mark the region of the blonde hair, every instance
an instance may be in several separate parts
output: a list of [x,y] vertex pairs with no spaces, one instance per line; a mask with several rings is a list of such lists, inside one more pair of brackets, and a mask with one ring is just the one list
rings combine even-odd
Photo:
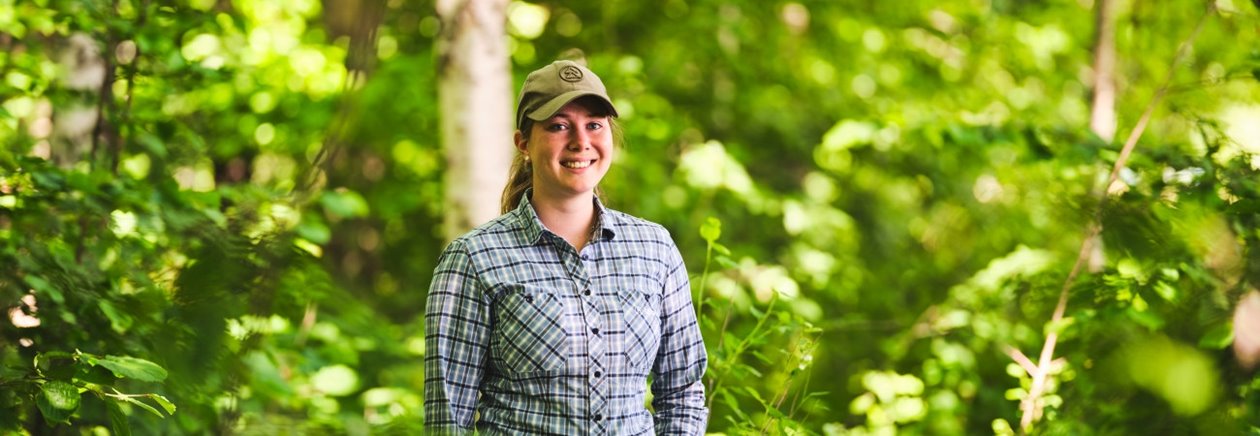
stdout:
[[[532,169],[530,163],[526,161],[524,153],[514,153],[509,172],[508,181],[503,191],[501,199],[501,213],[506,213],[516,208],[527,190],[532,187]],[[525,121],[522,126],[521,133],[527,136],[534,123],[531,121]]]

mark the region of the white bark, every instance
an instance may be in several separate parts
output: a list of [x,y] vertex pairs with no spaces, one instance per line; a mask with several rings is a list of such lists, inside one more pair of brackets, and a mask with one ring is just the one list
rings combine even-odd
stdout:
[[[1117,128],[1117,116],[1115,108],[1116,90],[1115,72],[1116,66],[1115,31],[1116,24],[1115,13],[1115,2],[1111,0],[1096,0],[1095,5],[1096,30],[1094,50],[1094,59],[1092,79],[1093,85],[1090,119],[1090,129],[1105,142],[1109,143],[1113,141]],[[1106,265],[1106,256],[1104,246],[1101,236],[1096,235],[1088,267],[1090,272],[1095,273],[1101,271]],[[1107,195],[1112,186],[1103,186],[1103,195]]]
[[[54,108],[51,156],[58,165],[68,168],[79,162],[92,148],[94,130],[98,123],[99,115],[97,107],[81,103],[69,103],[64,106]],[[97,41],[85,33],[73,33],[66,41],[65,47],[60,52],[57,60],[63,70],[60,83],[68,89],[98,94],[106,79],[107,65]]]
[[442,32],[437,44],[438,58],[438,87],[442,141],[446,158],[444,235],[449,240],[499,215],[499,198],[506,182],[513,151],[512,90],[506,30],[506,11],[509,0],[438,0],[436,6],[442,25]]
[[1117,119],[1115,110],[1116,88],[1114,75],[1116,62],[1114,0],[1096,0],[1096,36],[1094,50],[1093,81],[1094,88],[1092,101],[1090,126],[1091,130],[1106,142],[1112,142],[1117,128]]
[[1236,357],[1240,365],[1248,370],[1255,367],[1260,361],[1260,292],[1254,291],[1249,292],[1240,300],[1235,312],[1233,325],[1235,338],[1233,345]]

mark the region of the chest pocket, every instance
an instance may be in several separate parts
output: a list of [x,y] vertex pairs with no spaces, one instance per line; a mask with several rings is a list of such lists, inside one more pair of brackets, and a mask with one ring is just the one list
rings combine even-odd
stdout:
[[502,363],[502,371],[507,374],[526,375],[563,370],[569,353],[566,332],[561,321],[564,314],[564,303],[552,292],[544,288],[516,285],[510,285],[496,304],[495,311],[497,320],[492,342],[492,351]]
[[626,333],[624,337],[624,348],[627,360],[635,371],[639,373],[645,373],[650,370],[655,358],[659,346],[661,331],[660,308],[661,304],[660,294],[644,290],[622,288],[619,293],[622,304],[622,315],[626,328]]

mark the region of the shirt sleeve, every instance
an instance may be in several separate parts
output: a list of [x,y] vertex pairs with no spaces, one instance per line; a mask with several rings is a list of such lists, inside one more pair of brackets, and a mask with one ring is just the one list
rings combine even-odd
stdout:
[[484,371],[485,358],[489,345],[491,327],[488,304],[484,300],[483,288],[466,249],[460,242],[456,240],[442,254],[432,280],[427,298],[425,318],[425,374],[424,405],[426,434],[438,435],[471,433],[478,394]]
[[670,243],[666,259],[669,270],[665,276],[662,303],[662,316],[661,343],[654,366],[655,377],[651,387],[654,397],[652,402],[655,413],[655,430],[657,434],[700,435],[705,433],[708,411],[704,405],[705,393],[702,381],[707,364],[707,355],[692,302],[690,286],[686,268],[676,246]]

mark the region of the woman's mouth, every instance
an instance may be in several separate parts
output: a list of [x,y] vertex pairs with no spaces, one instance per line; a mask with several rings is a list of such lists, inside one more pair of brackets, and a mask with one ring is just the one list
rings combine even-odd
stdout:
[[567,160],[562,162],[562,166],[572,169],[581,169],[586,168],[590,166],[594,163],[594,160]]

